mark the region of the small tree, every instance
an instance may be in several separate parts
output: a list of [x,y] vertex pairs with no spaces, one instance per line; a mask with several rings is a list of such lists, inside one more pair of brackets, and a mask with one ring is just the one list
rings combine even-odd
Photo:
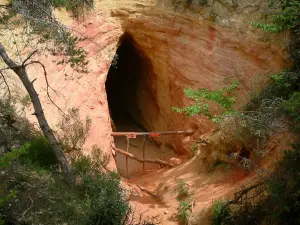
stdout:
[[[52,13],[52,7],[58,7],[58,2],[67,2],[72,3],[70,10],[78,13],[81,5],[88,3],[89,8],[93,6],[93,1],[75,1],[71,0],[67,1],[36,1],[13,0],[6,5],[1,5],[0,18],[0,25],[3,31],[14,29],[13,25],[8,22],[17,14],[21,15],[22,20],[19,25],[24,26],[24,35],[37,38],[37,42],[34,43],[36,47],[40,47],[43,50],[49,51],[53,55],[57,56],[62,59],[56,62],[59,64],[67,63],[78,72],[87,72],[86,52],[82,49],[77,47],[77,43],[83,40],[73,35],[60,23],[56,20]],[[60,145],[47,121],[37,92],[34,87],[35,80],[31,81],[28,76],[27,69],[30,65],[38,65],[42,67],[47,86],[47,94],[51,101],[56,106],[50,97],[49,92],[50,87],[47,78],[47,72],[45,67],[40,61],[31,59],[38,51],[34,50],[25,60],[21,61],[14,60],[8,55],[3,43],[0,39],[0,56],[6,67],[1,69],[0,72],[10,96],[11,92],[4,71],[9,70],[13,71],[17,76],[24,86],[29,95],[34,108],[34,114],[45,137],[51,146],[61,167],[65,179],[69,184],[74,182],[71,169],[63,153]],[[16,40],[13,44],[17,45]],[[50,41],[51,45],[47,45]],[[18,51],[19,57],[21,56]]]

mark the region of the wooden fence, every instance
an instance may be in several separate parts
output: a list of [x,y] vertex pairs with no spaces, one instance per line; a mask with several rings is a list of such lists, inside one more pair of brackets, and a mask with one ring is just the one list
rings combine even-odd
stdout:
[[[153,163],[158,164],[161,166],[167,166],[172,167],[173,165],[167,162],[160,159],[146,159],[145,157],[146,145],[146,140],[147,136],[150,137],[158,137],[164,135],[180,135],[187,134],[185,135],[193,134],[194,132],[190,130],[186,131],[175,131],[155,132],[113,132],[112,131],[111,136],[117,137],[124,136],[126,137],[126,151],[115,147],[115,151],[125,156],[126,158],[126,172],[127,178],[129,177],[128,162],[128,158],[130,158],[139,162],[143,163],[143,172],[145,172],[145,163]],[[143,157],[142,159],[130,153],[129,152],[130,140],[131,138],[135,138],[138,136],[143,136],[142,151]]]

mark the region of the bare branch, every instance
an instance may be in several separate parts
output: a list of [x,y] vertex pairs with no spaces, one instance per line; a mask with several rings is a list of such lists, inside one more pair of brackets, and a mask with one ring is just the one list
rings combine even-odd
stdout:
[[[24,65],[24,67],[28,67],[26,66],[33,64],[38,64],[43,68],[45,81],[46,81],[46,89],[47,95],[52,104],[65,116],[66,115],[63,111],[52,99],[49,93],[49,88],[53,91],[54,91],[55,94],[57,94],[57,91],[52,88],[49,84],[47,76],[47,72],[45,66],[39,61],[32,61],[29,63]],[[36,80],[31,81],[33,82]]]
[[257,183],[248,187],[249,188],[244,188],[244,189],[236,193],[235,192],[235,196],[234,199],[227,202],[224,206],[224,208],[230,205],[231,204],[237,204],[242,197],[250,191],[256,188],[265,184],[264,182],[260,182],[258,183]]
[[0,73],[5,84],[7,88],[9,95],[9,99],[11,99],[11,92],[9,86],[3,73],[0,71]]
[[28,55],[28,57],[23,61],[22,66],[24,66],[27,61],[36,53],[39,51],[36,50],[34,51]]
[[3,60],[8,66],[8,67],[14,71],[16,71],[20,66],[10,59],[7,54],[1,42],[0,43],[0,55]]

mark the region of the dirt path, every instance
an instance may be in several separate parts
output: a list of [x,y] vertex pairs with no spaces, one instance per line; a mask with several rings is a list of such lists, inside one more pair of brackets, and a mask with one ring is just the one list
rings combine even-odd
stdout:
[[[255,177],[253,172],[247,176],[244,174],[242,169],[236,168],[227,169],[221,168],[211,172],[207,172],[203,163],[196,158],[193,158],[172,169],[165,168],[154,171],[143,176],[132,178],[124,182],[131,191],[130,202],[135,212],[136,217],[142,214],[144,219],[152,220],[158,224],[166,225],[179,224],[178,209],[180,201],[178,198],[178,185],[181,179],[187,184],[190,193],[188,197],[193,203],[193,211],[190,220],[195,224],[199,224],[203,225],[210,224],[211,207],[214,200],[219,199],[228,199],[232,198],[234,192],[240,188],[242,184],[252,183]],[[138,186],[142,187],[142,191]]]

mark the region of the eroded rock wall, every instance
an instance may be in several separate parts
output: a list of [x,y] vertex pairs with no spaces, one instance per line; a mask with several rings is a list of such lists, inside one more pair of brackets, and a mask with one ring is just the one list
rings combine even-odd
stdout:
[[[138,1],[130,0],[113,0],[108,1],[97,1],[94,11],[83,25],[70,20],[68,25],[90,38],[83,43],[83,47],[88,51],[89,67],[90,73],[86,75],[73,74],[71,69],[64,65],[58,66],[51,62],[51,57],[41,56],[40,59],[47,65],[50,85],[62,94],[51,94],[55,102],[65,110],[69,108],[76,107],[80,109],[82,117],[90,116],[92,120],[91,132],[85,148],[89,150],[92,145],[97,144],[104,152],[111,152],[113,141],[110,135],[111,129],[105,87],[106,76],[121,36],[126,32],[133,37],[136,47],[147,59],[153,71],[138,85],[139,94],[137,101],[142,114],[144,126],[151,131],[177,130],[192,129],[197,133],[192,137],[175,136],[163,137],[159,139],[167,144],[173,146],[176,151],[183,153],[189,151],[189,140],[211,131],[213,127],[211,123],[201,116],[196,116],[191,119],[171,111],[172,106],[183,106],[189,102],[182,92],[185,87],[216,89],[222,87],[231,80],[240,79],[242,84],[237,94],[239,104],[245,102],[246,92],[259,86],[262,80],[266,79],[268,74],[277,72],[287,65],[284,53],[279,43],[284,38],[268,36],[268,41],[260,40],[264,35],[248,27],[241,32],[234,23],[230,26],[215,22],[196,13],[192,13],[191,9],[179,11],[170,6],[170,2],[145,0]],[[52,124],[56,124],[59,119],[58,110],[50,104],[46,97],[44,80],[39,78],[36,82],[36,86],[41,94],[46,114]],[[228,18],[235,18],[240,23],[239,17],[244,18],[237,9],[232,8]],[[37,75],[36,69],[32,68],[31,73],[33,77]],[[62,21],[66,19],[62,15]]]
[[[204,134],[213,128],[211,123],[199,115],[189,119],[184,116],[175,113],[170,109],[174,106],[183,106],[190,103],[183,93],[185,87],[214,89],[221,88],[233,80],[240,80],[241,84],[236,94],[238,105],[242,105],[250,95],[249,91],[257,89],[266,79],[268,74],[280,71],[286,64],[284,53],[277,40],[269,36],[270,41],[260,41],[260,34],[250,27],[242,32],[236,28],[241,25],[239,24],[232,28],[221,26],[214,22],[197,18],[193,16],[186,16],[183,12],[179,13],[155,6],[137,11],[132,11],[127,8],[115,9],[112,15],[123,19],[123,30],[129,33],[133,38],[137,48],[150,60],[153,69],[148,78],[143,80],[139,87],[142,94],[138,96],[138,103],[143,116],[144,126],[149,130],[161,131],[166,130],[183,130],[193,128],[196,132],[195,137]],[[170,144],[179,152],[188,151],[189,146],[185,144],[189,141],[189,137],[175,137],[169,136],[162,140]]]

